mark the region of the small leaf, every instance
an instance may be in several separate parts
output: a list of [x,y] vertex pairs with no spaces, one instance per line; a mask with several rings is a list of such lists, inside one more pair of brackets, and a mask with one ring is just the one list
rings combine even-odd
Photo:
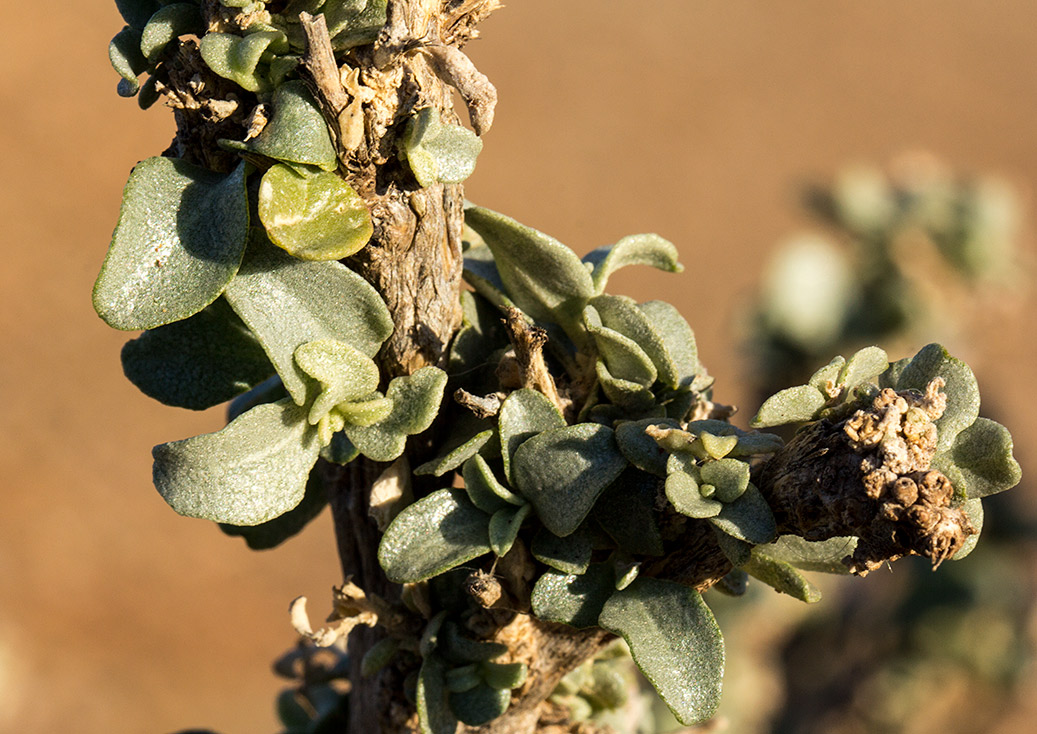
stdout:
[[771,558],[785,562],[803,570],[839,574],[850,574],[849,568],[842,562],[844,558],[853,554],[857,544],[857,537],[837,537],[822,541],[811,542],[795,535],[783,535],[773,543],[760,546],[760,551]]
[[430,475],[438,477],[453,470],[478,453],[481,448],[493,437],[494,429],[488,429],[477,434],[467,441],[437,458],[419,466],[414,471],[414,475]]
[[241,415],[220,431],[157,446],[153,450],[153,480],[160,494],[179,514],[237,525],[257,525],[284,514],[302,501],[310,471],[316,461],[319,449],[314,430],[306,423],[304,410],[285,399],[276,403],[260,405]]
[[401,455],[405,447],[407,436],[424,432],[436,417],[441,403],[447,378],[446,373],[435,367],[423,367],[411,375],[394,378],[388,386],[386,397],[393,405],[392,412],[384,420],[369,426],[346,425],[345,433],[362,454],[375,461],[392,461]]
[[159,0],[114,0],[120,14],[129,26],[139,30],[144,28],[148,21],[161,7]]
[[704,370],[698,360],[696,341],[693,332],[687,322],[675,307],[663,301],[648,301],[637,306],[644,312],[655,331],[661,339],[668,355],[675,368],[677,377],[681,386],[691,386],[697,376],[704,375]]
[[668,387],[677,388],[681,381],[680,371],[670,354],[663,339],[644,310],[640,309],[633,299],[621,296],[600,295],[590,300],[590,304],[598,313],[604,326],[621,334],[635,342],[651,360],[657,371],[659,381]]
[[372,392],[373,397],[368,399],[342,403],[335,406],[335,410],[344,420],[348,424],[366,427],[382,421],[391,414],[393,406],[392,401],[382,396],[377,392]]
[[446,659],[454,663],[461,664],[485,662],[505,654],[509,650],[505,644],[472,639],[462,634],[461,630],[457,624],[448,620],[443,625],[439,638],[440,650]]
[[615,577],[610,563],[594,563],[589,566],[585,574],[577,575],[551,570],[542,575],[535,585],[531,597],[532,612],[538,618],[545,621],[563,623],[580,629],[597,626],[600,613],[605,603],[615,591],[614,586]]
[[205,24],[197,5],[190,3],[173,3],[158,10],[148,21],[141,34],[140,50],[150,65],[156,63],[169,43],[182,35],[193,34],[201,35],[205,30]]
[[[380,31],[387,21],[387,0],[368,0],[363,9],[355,15],[350,15],[328,26],[339,30],[332,37],[332,47],[337,52],[344,51],[362,45],[373,43],[378,37]],[[336,15],[333,7],[325,6],[325,11],[334,19]]]
[[482,141],[472,132],[458,125],[440,122],[438,109],[427,107],[422,109],[408,121],[402,140],[402,148],[412,171],[420,186],[426,188],[438,182],[454,184],[463,182],[474,171],[477,157],[482,148]]
[[326,171],[333,171],[337,168],[338,160],[324,117],[303,81],[291,81],[278,86],[273,101],[273,117],[255,138],[246,142],[247,150],[283,162],[317,166]]
[[126,343],[122,348],[121,359],[125,376],[145,394],[165,404],[197,410],[203,410],[227,401],[266,380],[273,372],[273,367],[257,341],[224,302],[218,301],[188,319],[146,331],[139,337]]
[[841,356],[836,356],[826,365],[818,369],[811,377],[808,381],[808,384],[814,387],[820,392],[825,393],[828,382],[836,386],[839,382],[839,377],[842,373],[846,364],[846,360]]
[[283,44],[283,50],[287,51],[287,42],[283,34],[278,31],[260,31],[243,37],[228,33],[212,32],[205,34],[200,43],[200,53],[207,66],[216,74],[232,81],[249,91],[256,92],[267,87],[258,64],[271,46],[277,47]]
[[420,734],[455,734],[458,722],[448,702],[448,692],[445,681],[446,665],[437,655],[432,654],[424,658],[418,676],[416,697]]
[[777,533],[776,522],[772,512],[764,497],[755,486],[750,483],[740,497],[732,503],[724,504],[719,514],[711,520],[715,526],[731,536],[753,544],[771,543],[775,538]]
[[546,430],[566,426],[565,420],[552,401],[538,391],[522,388],[509,394],[502,405],[498,417],[502,459],[506,477],[511,477],[511,458],[522,443],[533,436]]
[[648,419],[620,423],[615,429],[616,442],[620,450],[629,462],[640,470],[665,478],[668,454],[654,439],[646,434],[645,429],[651,426],[657,426],[671,428],[679,428],[677,421],[668,419]]
[[590,511],[601,492],[614,481],[628,464],[616,446],[612,429],[597,424],[583,423],[549,430],[528,439],[515,453],[512,473],[513,484],[533,505],[541,521],[552,533],[563,537],[575,531]]
[[715,619],[697,591],[676,583],[652,578],[638,578],[626,589],[615,593],[604,606],[600,619],[601,627],[622,636],[629,646],[634,661],[680,722],[686,725],[701,723],[713,716],[719,703],[725,657],[723,639]]
[[584,310],[584,324],[594,339],[599,353],[608,367],[609,373],[619,379],[634,382],[643,387],[650,387],[656,381],[657,371],[653,362],[635,341],[614,330],[603,326],[597,311],[593,306],[588,305]]
[[461,667],[449,670],[446,675],[446,683],[448,690],[452,693],[457,693],[472,689],[482,681],[481,671],[479,666],[473,663]]
[[451,693],[449,699],[451,708],[461,722],[470,726],[479,726],[487,723],[504,714],[510,704],[511,696],[509,689],[499,690],[483,683],[474,688],[461,693]]
[[675,245],[655,234],[639,234],[625,237],[614,245],[597,248],[583,257],[582,261],[593,265],[592,277],[596,293],[603,293],[610,275],[618,269],[631,265],[645,265],[669,272],[680,273],[683,269],[678,260],[678,253]]
[[532,555],[541,562],[566,574],[580,575],[586,572],[590,563],[593,547],[591,535],[586,530],[584,525],[573,533],[563,538],[558,537],[545,528],[540,528],[534,536],[530,548]]
[[494,513],[490,519],[488,530],[491,548],[498,557],[503,557],[511,550],[523,522],[533,508],[528,503],[518,507],[505,507]]
[[462,473],[465,484],[465,490],[471,500],[478,508],[491,515],[503,509],[510,507],[519,507],[526,504],[522,498],[514,494],[500,483],[495,477],[491,468],[482,456],[475,455],[465,463]]
[[318,516],[327,504],[327,494],[319,472],[311,471],[302,501],[295,507],[280,516],[254,526],[241,526],[223,523],[218,526],[228,536],[241,536],[251,550],[267,550],[278,546],[304,529],[312,520]]
[[913,389],[924,392],[931,379],[942,377],[946,383],[943,389],[947,397],[947,406],[943,416],[935,421],[938,431],[937,453],[951,449],[958,434],[973,424],[979,415],[980,397],[978,385],[971,369],[963,362],[950,356],[940,344],[930,344],[919,351],[903,369],[897,382],[897,390]]
[[629,553],[656,556],[661,556],[664,552],[662,536],[656,516],[655,506],[659,494],[660,480],[656,477],[629,467],[601,495],[592,512],[592,516],[606,533],[617,543],[618,547]]
[[1021,479],[1021,469],[1013,454],[1013,439],[1007,429],[1000,424],[981,416],[970,426],[958,433],[949,456],[961,473],[965,486],[961,488],[969,499],[977,499],[1001,492],[1017,485]]
[[821,601],[821,592],[791,565],[786,562],[770,557],[754,548],[750,560],[741,567],[752,576],[764,582],[780,593],[787,594],[803,602],[810,603]]
[[595,293],[590,274],[573,252],[555,239],[490,210],[475,207],[465,210],[465,223],[481,235],[493,254],[497,269],[508,295],[520,309],[538,321],[547,321],[559,324],[574,341],[581,342],[582,332],[580,321],[584,306]]
[[123,193],[123,201],[112,242],[93,291],[94,310],[111,326],[125,330],[149,329],[188,318],[212,303],[239,271],[248,231],[248,203],[245,188],[245,168],[243,163],[226,177],[178,159],[155,157],[144,160],[133,169]]
[[140,87],[139,77],[148,67],[148,63],[140,51],[140,43],[141,35],[139,31],[129,27],[125,27],[115,35],[109,43],[108,52],[111,65],[122,78],[124,83],[120,83],[119,90],[120,96],[130,97],[136,94]]
[[380,377],[379,369],[372,359],[359,350],[343,342],[333,339],[320,339],[302,344],[295,350],[294,359],[300,369],[321,384],[321,393],[312,404],[308,416],[311,425],[315,425],[334,407],[340,403],[356,401],[369,395],[377,388]]
[[813,385],[802,385],[780,391],[766,400],[750,423],[752,427],[760,428],[815,420],[817,415],[827,402],[827,398]]
[[316,261],[337,260],[350,256],[367,244],[373,232],[373,225],[366,204],[346,182],[333,172],[305,169],[276,163],[265,174],[260,185],[258,210],[260,218],[272,242],[297,258]]
[[952,560],[960,560],[968,556],[975,548],[979,540],[984,524],[984,511],[981,499],[970,499],[962,503],[961,507],[977,532],[967,537],[961,548],[952,556]]
[[405,508],[392,522],[386,530],[378,548],[378,560],[392,583],[414,583],[425,580],[489,552],[487,528],[489,517],[469,502],[463,491],[458,489],[441,489]]
[[[731,503],[738,499],[748,487],[750,476],[750,468],[747,463],[734,459],[719,459],[706,462],[701,468],[701,481],[716,486],[716,499],[724,503]],[[705,436],[710,434],[703,434],[700,440]]]
[[665,481],[665,492],[668,500],[678,512],[689,517],[703,519],[717,516],[724,507],[722,503],[714,499],[704,497],[701,492],[699,483],[693,476],[683,471],[674,471],[669,474]]
[[343,341],[373,357],[394,328],[387,308],[376,290],[360,276],[337,262],[301,262],[267,243],[261,231],[255,230],[261,239],[252,243],[249,255],[226,291],[227,300],[261,343],[293,398],[301,405],[307,398],[307,377],[294,362],[294,352],[302,343],[328,338]]
[[480,667],[485,681],[490,687],[501,690],[512,690],[523,685],[528,675],[528,666],[523,662],[505,663],[483,662]]
[[863,383],[871,380],[886,371],[889,365],[888,357],[885,351],[878,347],[872,346],[860,350],[851,356],[842,369],[836,382],[849,390]]
[[596,373],[599,384],[608,399],[625,411],[635,414],[649,409],[655,402],[655,397],[651,390],[640,383],[622,379],[612,375],[604,360],[598,360],[595,366]]
[[373,645],[364,655],[361,662],[361,677],[366,678],[379,672],[388,664],[400,649],[400,640],[386,636]]
[[726,558],[737,568],[743,565],[749,561],[754,546],[751,544],[727,534],[714,526],[714,533],[718,546]]

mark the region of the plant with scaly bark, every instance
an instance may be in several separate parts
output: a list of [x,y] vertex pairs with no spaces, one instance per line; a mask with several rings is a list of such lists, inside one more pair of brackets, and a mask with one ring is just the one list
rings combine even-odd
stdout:
[[[109,46],[121,94],[173,107],[178,133],[168,151],[133,168],[109,252],[94,289],[95,310],[114,328],[144,331],[123,349],[124,372],[144,393],[172,405],[201,410],[231,400],[224,430],[154,447],[154,485],[176,512],[216,522],[254,548],[274,547],[331,504],[345,578],[327,626],[313,630],[302,598],[292,604],[292,621],[304,640],[277,667],[300,682],[278,701],[287,731],[556,731],[614,725],[627,693],[613,640],[623,638],[632,658],[680,722],[709,720],[720,698],[724,642],[702,593],[711,589],[739,595],[750,577],[809,602],[820,596],[799,569],[861,574],[906,554],[926,556],[935,564],[967,554],[980,534],[983,497],[1018,483],[1008,431],[978,414],[979,394],[971,370],[936,344],[892,365],[878,347],[831,361],[802,386],[780,391],[763,404],[752,426],[803,425],[792,441],[730,423],[731,409],[712,401],[712,381],[699,360],[692,329],[672,305],[609,294],[609,275],[634,264],[680,273],[677,249],[658,235],[635,235],[581,257],[549,236],[464,201],[460,183],[473,171],[497,94],[461,50],[496,0],[319,0],[167,2],[118,0],[126,25]],[[450,106],[453,89],[466,102],[472,131],[460,125]],[[320,648],[349,652],[324,661]]]

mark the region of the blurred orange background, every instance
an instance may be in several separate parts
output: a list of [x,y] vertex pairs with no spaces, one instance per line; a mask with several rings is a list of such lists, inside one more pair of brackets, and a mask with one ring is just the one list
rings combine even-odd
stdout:
[[[195,414],[155,404],[122,378],[118,354],[127,336],[107,328],[92,312],[89,294],[116,219],[123,182],[135,161],[162,152],[172,135],[172,116],[159,106],[146,113],[115,95],[117,77],[106,61],[106,45],[122,24],[112,1],[90,0],[43,11],[31,3],[9,3],[5,59],[0,74],[1,219],[7,260],[0,270],[0,333],[7,345],[0,360],[0,468],[5,484],[0,522],[0,732],[167,732],[198,725],[228,734],[275,731],[273,658],[294,642],[286,605],[305,593],[318,614],[339,574],[328,515],[280,549],[255,554],[208,523],[177,517],[150,486],[151,445],[219,428],[221,411]],[[521,0],[487,19],[469,54],[500,91],[496,121],[466,192],[469,198],[554,235],[581,254],[626,234],[654,230],[678,244],[687,270],[677,277],[630,269],[615,279],[614,292],[675,302],[696,330],[701,358],[716,377],[716,397],[752,412],[735,325],[773,245],[805,223],[797,202],[801,183],[829,178],[848,162],[884,163],[901,151],[924,147],[960,171],[1001,174],[1028,196],[1037,180],[1037,8],[1031,0],[911,0],[761,2],[749,0]],[[1030,291],[1011,309],[983,315],[949,348],[975,367],[987,403],[1012,430],[1024,472],[1035,454],[1033,296]]]

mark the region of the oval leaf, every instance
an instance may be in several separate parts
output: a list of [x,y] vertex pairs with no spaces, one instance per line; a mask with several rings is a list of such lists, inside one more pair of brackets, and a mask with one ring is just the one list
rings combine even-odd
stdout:
[[601,627],[622,636],[629,646],[634,660],[679,721],[687,726],[700,723],[713,716],[719,703],[725,658],[723,639],[713,615],[697,591],[676,583],[652,578],[638,578],[624,590],[616,592],[604,606],[600,618]]
[[298,505],[303,500],[308,477],[318,455],[319,447],[314,430],[307,423],[303,409],[286,399],[274,403],[260,405],[241,415],[220,431],[157,446],[153,450],[153,480],[160,494],[179,514],[237,525],[257,525],[282,515]]
[[480,726],[489,722],[504,714],[510,704],[511,697],[510,690],[506,689],[497,690],[483,682],[470,690],[460,693],[451,693],[449,699],[451,708],[460,721],[471,726]]
[[435,367],[423,367],[411,375],[394,378],[390,383],[385,397],[392,402],[392,412],[383,420],[369,426],[346,425],[345,429],[346,435],[362,454],[375,461],[392,461],[403,453],[407,436],[420,433],[428,428],[438,413],[447,379],[446,373]]
[[520,507],[505,507],[494,513],[489,522],[488,530],[491,548],[497,557],[502,557],[510,551],[517,537],[522,524],[532,508],[529,504],[525,504]]
[[[696,343],[693,331],[677,309],[670,304],[662,301],[648,301],[637,306],[644,313],[661,340],[668,356],[674,367],[679,384],[683,386],[691,386],[697,376],[704,375],[705,372],[698,360]],[[666,370],[660,367],[660,374],[666,374]]]
[[462,473],[464,480],[465,490],[473,504],[489,514],[493,514],[510,506],[517,507],[524,505],[524,501],[501,484],[495,477],[491,468],[482,456],[476,455],[471,458],[465,463]]
[[290,163],[313,165],[327,171],[335,171],[339,162],[324,118],[304,82],[296,80],[285,83],[278,87],[273,100],[273,116],[257,137],[246,143],[248,150],[273,159]]
[[770,543],[775,539],[777,532],[776,521],[770,508],[760,491],[750,483],[737,500],[723,505],[719,514],[711,520],[715,527],[736,538],[754,544]]
[[657,371],[659,381],[671,388],[678,388],[681,380],[680,371],[670,354],[661,335],[657,332],[648,316],[631,298],[619,296],[601,295],[591,300],[590,304],[597,311],[604,326],[617,332],[634,341],[652,361]]
[[141,34],[140,51],[150,64],[156,63],[160,58],[167,45],[174,39],[187,34],[202,34],[206,29],[198,5],[190,3],[173,3],[158,10],[148,21]]
[[312,404],[308,419],[314,425],[336,405],[349,401],[356,401],[369,395],[377,388],[380,377],[379,369],[372,359],[359,350],[343,342],[331,338],[308,342],[299,346],[294,353],[296,364],[309,376],[320,383],[322,392]]
[[838,574],[849,574],[850,570],[842,561],[853,554],[857,544],[857,537],[837,537],[822,541],[808,541],[798,536],[784,535],[774,542],[760,547],[762,552],[771,558],[783,561],[804,570]]
[[93,291],[94,310],[111,326],[125,330],[149,329],[188,318],[215,301],[238,271],[248,235],[248,206],[243,163],[226,177],[178,159],[155,157],[138,163],[129,176],[112,242]]
[[930,344],[919,351],[901,371],[896,386],[897,390],[913,389],[924,392],[930,381],[936,377],[942,377],[945,381],[944,391],[947,396],[947,405],[943,416],[935,421],[938,431],[938,453],[950,450],[960,432],[973,424],[979,414],[980,398],[978,384],[970,367],[963,362],[950,356],[940,344]]
[[489,517],[469,502],[462,490],[452,488],[439,490],[407,507],[388,526],[378,548],[378,559],[389,580],[395,583],[415,583],[433,577],[490,551],[487,529]]
[[463,182],[474,171],[477,157],[482,148],[482,141],[472,132],[460,126],[441,122],[438,111],[430,106],[419,111],[407,124],[402,141],[402,147],[410,167],[419,185],[425,188],[438,182],[455,184]]
[[838,384],[845,387],[848,391],[860,384],[871,380],[886,371],[889,365],[888,357],[885,351],[878,347],[871,346],[860,350],[851,356],[846,362],[841,371],[837,380]]
[[817,388],[808,384],[785,389],[773,395],[766,400],[749,425],[757,428],[775,426],[814,420],[828,400]]
[[448,692],[445,681],[446,665],[439,656],[433,654],[424,658],[418,675],[416,701],[421,734],[454,734],[459,722],[448,704]]
[[414,470],[414,475],[430,475],[438,477],[455,469],[476,454],[490,441],[494,433],[494,429],[488,429],[477,434],[459,446],[432,460],[421,465]]
[[136,94],[140,87],[139,77],[148,67],[148,63],[140,51],[140,41],[141,35],[139,31],[126,27],[114,36],[109,44],[108,51],[110,63],[123,80],[118,87],[120,96],[128,97]]
[[531,597],[532,611],[537,618],[546,621],[563,623],[580,629],[597,626],[599,616],[604,605],[614,592],[615,577],[612,564],[604,563],[590,564],[585,574],[568,574],[551,570],[542,575],[535,585]]
[[612,329],[603,326],[597,310],[589,305],[584,311],[584,324],[594,339],[598,351],[608,367],[609,373],[619,379],[634,382],[644,387],[649,387],[655,382],[657,371],[654,364],[649,357],[634,340]]
[[277,31],[260,31],[243,37],[227,33],[212,32],[205,35],[200,41],[200,53],[207,66],[218,75],[234,82],[249,91],[256,92],[265,87],[266,83],[258,69],[260,62],[270,46],[283,43],[287,47],[286,40],[283,34]]
[[1005,427],[994,421],[981,417],[957,435],[950,457],[959,470],[965,485],[962,489],[969,499],[977,499],[1001,492],[1017,485],[1021,479],[1021,469],[1013,454],[1013,439]]
[[565,420],[552,401],[538,391],[522,388],[509,394],[502,405],[498,417],[501,451],[506,477],[511,477],[511,459],[518,447],[531,437],[546,430],[566,426]]
[[541,562],[564,573],[577,575],[585,573],[590,563],[593,547],[592,537],[585,529],[585,524],[575,532],[563,538],[558,537],[545,528],[540,528],[534,536],[530,548],[532,555]]
[[318,471],[311,471],[302,501],[294,508],[274,519],[252,526],[241,526],[222,523],[218,526],[226,535],[242,537],[251,550],[267,550],[278,546],[304,529],[314,518],[318,516],[327,504],[327,493]]
[[678,273],[684,269],[678,261],[678,250],[673,244],[656,234],[638,234],[625,237],[615,244],[595,249],[586,255],[582,260],[593,265],[592,280],[597,293],[603,293],[610,275],[618,269],[631,265],[647,265],[664,271]]
[[337,260],[350,256],[367,244],[373,232],[373,224],[366,205],[357,193],[338,175],[332,172],[303,170],[284,164],[276,164],[267,171],[260,183],[258,213],[271,241],[295,257],[305,260]]
[[545,431],[527,440],[516,452],[512,469],[514,486],[533,504],[541,521],[554,534],[563,537],[575,531],[590,511],[601,492],[619,476],[627,464],[615,443],[613,432],[610,428],[597,424],[584,423]]
[[821,600],[821,592],[789,563],[770,557],[754,549],[749,560],[742,567],[748,574],[764,582],[780,593],[784,593],[806,603],[814,603]]
[[[738,499],[744,493],[748,486],[750,477],[750,468],[747,463],[736,459],[720,459],[706,462],[701,468],[701,481],[716,487],[716,499],[724,503],[731,503]],[[711,434],[703,434],[703,437]]]

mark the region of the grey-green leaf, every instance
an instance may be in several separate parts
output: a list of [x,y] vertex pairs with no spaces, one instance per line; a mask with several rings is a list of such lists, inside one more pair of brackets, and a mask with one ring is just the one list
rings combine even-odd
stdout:
[[647,265],[667,272],[680,273],[683,269],[678,260],[678,251],[674,245],[656,234],[638,234],[625,237],[613,245],[597,248],[582,258],[583,262],[593,264],[592,278],[596,293],[603,293],[610,275],[620,268],[632,265]]
[[482,148],[482,141],[472,132],[456,124],[444,124],[440,119],[440,112],[431,106],[422,109],[408,121],[402,140],[402,148],[411,169],[420,186],[428,187],[438,182],[455,184],[463,182],[474,171],[477,157]]
[[287,51],[287,41],[283,34],[277,31],[259,31],[243,37],[231,33],[212,32],[205,34],[200,43],[200,53],[207,66],[218,75],[236,83],[248,91],[257,92],[266,87],[268,83],[263,79],[259,64],[270,47],[283,46],[283,51]]
[[535,584],[531,597],[532,612],[540,620],[563,623],[580,629],[597,626],[602,607],[615,591],[615,577],[612,565],[607,563],[592,563],[583,574],[567,574],[552,570],[542,575]]
[[395,583],[414,583],[430,578],[484,554],[490,552],[487,529],[489,517],[470,502],[462,490],[451,488],[437,491],[407,507],[395,518],[386,530],[378,548],[378,559],[389,580]]
[[513,459],[512,474],[513,484],[533,505],[542,523],[554,534],[563,537],[575,531],[590,511],[600,494],[628,465],[615,443],[613,432],[610,428],[597,424],[584,423],[549,430],[532,437],[518,448]]
[[658,372],[653,362],[640,346],[632,339],[614,330],[604,326],[596,309],[588,304],[583,313],[584,324],[594,339],[598,352],[607,365],[610,374],[619,379],[634,382],[643,387],[650,387],[655,381]]
[[414,471],[414,475],[431,475],[439,477],[448,472],[452,471],[479,452],[493,436],[495,430],[488,429],[477,434],[457,447],[446,452],[439,457],[417,467]]
[[837,574],[850,574],[849,569],[841,560],[853,554],[858,540],[854,537],[837,537],[822,541],[811,542],[795,535],[783,535],[774,542],[760,547],[761,551],[771,558],[783,561],[803,570]]
[[619,449],[631,464],[640,469],[660,477],[666,477],[666,467],[669,454],[651,437],[646,434],[645,429],[652,425],[668,428],[680,428],[676,420],[650,418],[637,421],[630,421],[619,424],[615,430],[615,437]]
[[519,507],[506,507],[499,510],[492,515],[488,527],[488,531],[491,548],[497,557],[502,557],[510,551],[517,537],[522,524],[532,508],[530,504],[524,504]]
[[423,659],[418,676],[416,696],[420,730],[422,734],[454,734],[458,724],[458,720],[449,706],[448,692],[445,681],[446,665],[438,655],[432,654]]
[[141,35],[139,31],[129,27],[125,27],[113,37],[109,44],[108,51],[110,63],[115,70],[122,78],[125,83],[120,83],[119,92],[121,96],[134,96],[140,87],[139,77],[148,67],[148,63],[140,51],[140,43]]
[[512,690],[521,686],[526,680],[528,673],[528,666],[523,662],[505,663],[483,662],[480,666],[486,683],[493,688],[501,690]]
[[328,338],[345,342],[373,357],[393,329],[393,323],[387,308],[376,290],[361,277],[337,262],[302,262],[266,242],[260,231],[258,236],[238,274],[226,289],[226,298],[263,346],[293,398],[301,405],[307,398],[306,376],[294,362],[294,352],[303,343]]
[[446,373],[435,367],[423,367],[409,376],[393,378],[388,387],[385,397],[392,402],[392,411],[384,420],[369,426],[346,425],[345,431],[351,442],[366,456],[375,461],[391,461],[399,457],[404,450],[407,436],[420,433],[428,428],[438,413],[447,379]]
[[315,426],[337,404],[363,399],[377,388],[380,377],[379,369],[371,358],[358,349],[344,342],[333,339],[320,339],[302,344],[295,350],[294,357],[297,366],[310,377],[320,383],[321,392],[311,405],[308,421]]
[[665,493],[668,500],[678,512],[689,517],[702,519],[716,517],[725,506],[716,499],[704,497],[700,490],[700,486],[695,477],[684,471],[674,471],[669,474],[665,481]]
[[277,517],[297,506],[304,497],[307,479],[320,451],[315,432],[306,421],[305,410],[285,399],[275,403],[260,405],[241,415],[220,431],[157,446],[153,450],[153,480],[162,497],[180,514],[235,525],[257,525]]
[[591,534],[582,526],[573,533],[563,538],[556,536],[545,528],[540,528],[534,536],[530,548],[532,555],[541,562],[564,573],[577,575],[585,573],[590,563],[593,547]]
[[[716,499],[724,503],[731,503],[738,499],[748,487],[750,476],[750,468],[747,463],[739,460],[722,458],[717,460],[706,462],[701,468],[701,481],[716,487]],[[710,434],[703,434],[703,439]]]
[[239,270],[248,234],[248,203],[245,188],[245,168],[243,162],[229,175],[217,174],[179,159],[153,157],[140,162],[132,171],[123,193],[123,201],[112,242],[92,293],[95,311],[111,326],[125,330],[149,329],[191,317],[214,301]]
[[274,369],[260,345],[225,303],[221,300],[188,319],[147,331],[124,345],[120,356],[125,376],[145,394],[165,404],[197,410],[203,410],[230,400],[270,377]]
[[128,25],[139,30],[144,28],[148,21],[161,7],[159,0],[114,0],[119,12]]
[[771,543],[775,538],[777,533],[776,521],[768,504],[758,489],[750,483],[738,499],[733,502],[724,504],[719,514],[711,520],[714,525],[729,535],[753,544]]
[[655,509],[661,483],[659,478],[629,466],[606,490],[597,501],[591,516],[616,543],[618,547],[629,553],[657,556],[663,555],[664,551],[662,536],[658,523]]
[[657,370],[658,380],[668,387],[677,388],[681,381],[681,370],[669,352],[665,342],[646,312],[638,306],[634,300],[623,296],[599,295],[592,299],[589,305],[596,309],[604,326],[621,334],[635,342],[651,360]]
[[817,370],[810,378],[807,384],[815,387],[818,391],[825,392],[828,383],[835,385],[839,383],[839,377],[842,373],[846,364],[845,358],[841,356],[836,356],[827,364]]
[[557,323],[575,340],[580,340],[582,333],[580,322],[583,309],[589,299],[596,294],[590,275],[575,253],[555,239],[495,212],[477,207],[465,210],[465,223],[481,235],[493,254],[498,272],[510,298],[526,313],[535,319]]
[[539,392],[525,387],[509,394],[501,406],[498,419],[502,458],[506,476],[511,478],[511,458],[521,444],[531,437],[546,430],[566,426],[565,420],[552,401]]
[[1013,438],[1005,427],[989,419],[981,417],[958,434],[950,453],[950,458],[960,471],[965,486],[961,488],[969,499],[977,499],[1001,492],[1017,485],[1021,479],[1021,469],[1013,454]]
[[483,683],[467,691],[460,693],[451,693],[449,698],[451,708],[461,722],[471,726],[480,726],[489,722],[504,714],[510,704],[511,696],[509,689],[496,689]]
[[814,420],[828,400],[817,388],[808,384],[785,389],[773,395],[766,400],[750,423],[752,427],[760,428]]
[[913,389],[924,392],[931,379],[942,377],[945,381],[944,391],[947,397],[947,405],[943,416],[935,421],[938,431],[937,452],[950,450],[958,434],[973,423],[979,415],[980,396],[977,382],[971,369],[967,364],[950,356],[940,344],[931,344],[922,348],[902,370],[896,385],[897,390]]
[[[673,363],[680,386],[691,386],[696,376],[702,375],[704,371],[699,363],[695,338],[690,326],[675,307],[663,301],[648,301],[637,306],[644,312],[655,331],[661,339],[671,362]],[[665,370],[660,366],[660,373],[665,374]]]
[[327,495],[319,471],[311,471],[302,501],[295,507],[274,519],[252,526],[240,526],[223,523],[218,526],[228,536],[241,536],[251,550],[264,550],[276,547],[303,530],[323,509],[327,504]]
[[821,592],[789,563],[770,557],[765,554],[754,549],[748,562],[742,566],[743,570],[780,592],[807,603],[813,603],[821,600]]
[[160,8],[148,21],[141,34],[140,50],[150,65],[156,63],[169,43],[181,35],[205,33],[205,25],[197,4],[189,3],[173,3]]
[[278,87],[273,100],[273,116],[257,137],[246,142],[247,150],[277,160],[290,163],[314,165],[326,171],[335,171],[338,162],[337,155],[322,113],[305,85],[302,81],[289,81]]
[[598,360],[595,365],[595,369],[599,384],[603,391],[610,401],[624,410],[634,414],[650,409],[655,402],[655,397],[649,388],[640,383],[620,378],[612,374],[606,363],[602,360]]
[[472,502],[483,511],[491,515],[508,507],[516,508],[525,504],[524,500],[516,495],[500,483],[494,475],[492,469],[483,457],[479,455],[475,455],[466,461],[462,470],[465,486],[465,490]]
[[725,658],[723,639],[715,619],[697,591],[673,582],[641,577],[637,579],[627,588],[614,594],[604,606],[600,619],[601,626],[622,636],[629,645],[633,659],[681,723],[687,725],[699,724],[713,716],[719,703]]
[[844,386],[849,390],[864,382],[869,381],[884,372],[889,366],[888,356],[885,351],[878,347],[870,346],[859,350],[849,358],[840,372],[837,383]]

